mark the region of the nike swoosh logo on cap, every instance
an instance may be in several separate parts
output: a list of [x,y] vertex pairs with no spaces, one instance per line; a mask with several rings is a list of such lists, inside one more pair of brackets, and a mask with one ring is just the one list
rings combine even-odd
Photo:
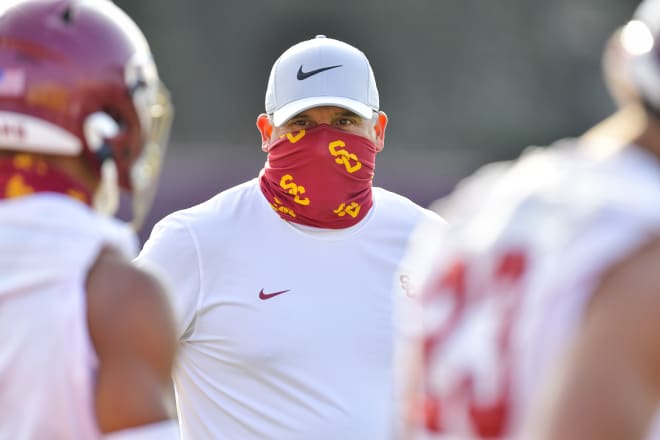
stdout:
[[299,80],[303,80],[307,78],[322,72],[328,70],[344,66],[342,65],[338,65],[325,67],[306,72],[303,72],[303,67],[301,64],[300,66],[297,73],[297,79]]
[[290,291],[290,289],[271,293],[265,293],[263,288],[260,292],[258,297],[262,300],[266,300]]

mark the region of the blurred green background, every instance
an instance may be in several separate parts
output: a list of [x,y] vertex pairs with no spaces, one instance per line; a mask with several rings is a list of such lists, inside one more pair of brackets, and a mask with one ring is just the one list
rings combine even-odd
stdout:
[[265,161],[254,120],[263,109],[266,84],[272,63],[287,47],[320,34],[343,40],[363,50],[371,61],[380,91],[381,107],[390,117],[385,150],[378,156],[375,184],[401,193],[424,206],[448,192],[457,181],[485,162],[516,156],[526,145],[542,145],[563,137],[577,136],[614,109],[600,75],[600,58],[604,43],[613,30],[630,17],[638,0],[421,0],[245,1],[191,0],[115,0],[118,5],[133,17],[150,41],[162,78],[171,91],[176,110],[171,143],[154,207],[141,236],[146,238],[154,222],[169,212],[196,204],[224,189],[256,176]]

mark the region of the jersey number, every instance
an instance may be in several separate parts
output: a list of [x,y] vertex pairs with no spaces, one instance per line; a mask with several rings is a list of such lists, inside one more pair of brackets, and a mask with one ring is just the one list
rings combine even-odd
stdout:
[[[473,282],[468,261],[457,260],[436,278],[426,293],[425,302],[430,308],[436,300],[450,305],[446,317],[439,326],[426,333],[424,341],[424,366],[426,373],[426,387],[423,406],[426,430],[441,433],[450,429],[453,434],[456,429],[447,427],[447,419],[455,420],[458,411],[462,420],[460,430],[465,430],[482,438],[492,438],[505,434],[510,413],[512,332],[513,322],[520,303],[521,281],[527,265],[527,260],[522,252],[516,250],[505,253],[498,258],[484,279]],[[450,377],[456,378],[440,395],[429,386],[435,362],[443,362],[443,358],[435,356],[438,350],[442,350],[459,326],[465,326],[466,312],[487,299],[489,303],[487,319],[492,320],[492,333],[487,336],[493,354],[494,374],[487,379],[495,382],[494,390],[486,398],[477,396],[476,379],[473,368],[461,369]]]

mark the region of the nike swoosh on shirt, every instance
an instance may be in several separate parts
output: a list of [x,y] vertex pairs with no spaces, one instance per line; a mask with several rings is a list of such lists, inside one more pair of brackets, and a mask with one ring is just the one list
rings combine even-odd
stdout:
[[265,293],[263,288],[260,292],[258,297],[262,300],[267,300],[279,295],[290,291],[290,289],[271,293]]
[[325,67],[306,72],[302,71],[303,67],[301,64],[300,66],[297,73],[297,79],[299,80],[303,80],[307,78],[322,72],[328,70],[344,66],[342,65],[338,65]]

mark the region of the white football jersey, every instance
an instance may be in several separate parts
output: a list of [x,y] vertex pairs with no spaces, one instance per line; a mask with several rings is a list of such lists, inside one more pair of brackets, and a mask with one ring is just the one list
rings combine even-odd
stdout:
[[115,247],[131,258],[137,250],[135,234],[121,223],[98,215],[84,205],[66,196],[42,193],[19,198],[0,201],[0,333],[4,335],[0,351],[0,440],[75,439],[94,439],[100,437],[94,410],[94,378],[97,361],[87,328],[85,283],[88,271],[96,259],[101,248],[107,245]]
[[393,304],[395,295],[406,297],[406,270],[400,266],[411,231],[423,220],[441,225],[440,217],[393,193],[374,187],[374,207],[365,219],[349,229],[331,230],[303,227],[281,220],[261,193],[257,178],[223,192],[198,206],[172,214],[157,224],[137,261],[140,266],[156,268],[174,288],[172,300],[177,314],[181,345],[174,377],[182,435],[188,439],[366,440],[391,438],[394,418],[393,357]]
[[453,203],[442,204],[452,208],[455,219],[448,217],[451,226],[443,236],[435,268],[427,281],[423,300],[425,427],[419,438],[512,438],[517,435],[548,370],[554,366],[580,324],[585,307],[605,270],[631,253],[647,240],[660,232],[660,169],[656,158],[636,147],[628,147],[602,154],[577,146],[576,141],[565,141],[552,147],[526,152],[519,161],[490,168],[459,188]]

